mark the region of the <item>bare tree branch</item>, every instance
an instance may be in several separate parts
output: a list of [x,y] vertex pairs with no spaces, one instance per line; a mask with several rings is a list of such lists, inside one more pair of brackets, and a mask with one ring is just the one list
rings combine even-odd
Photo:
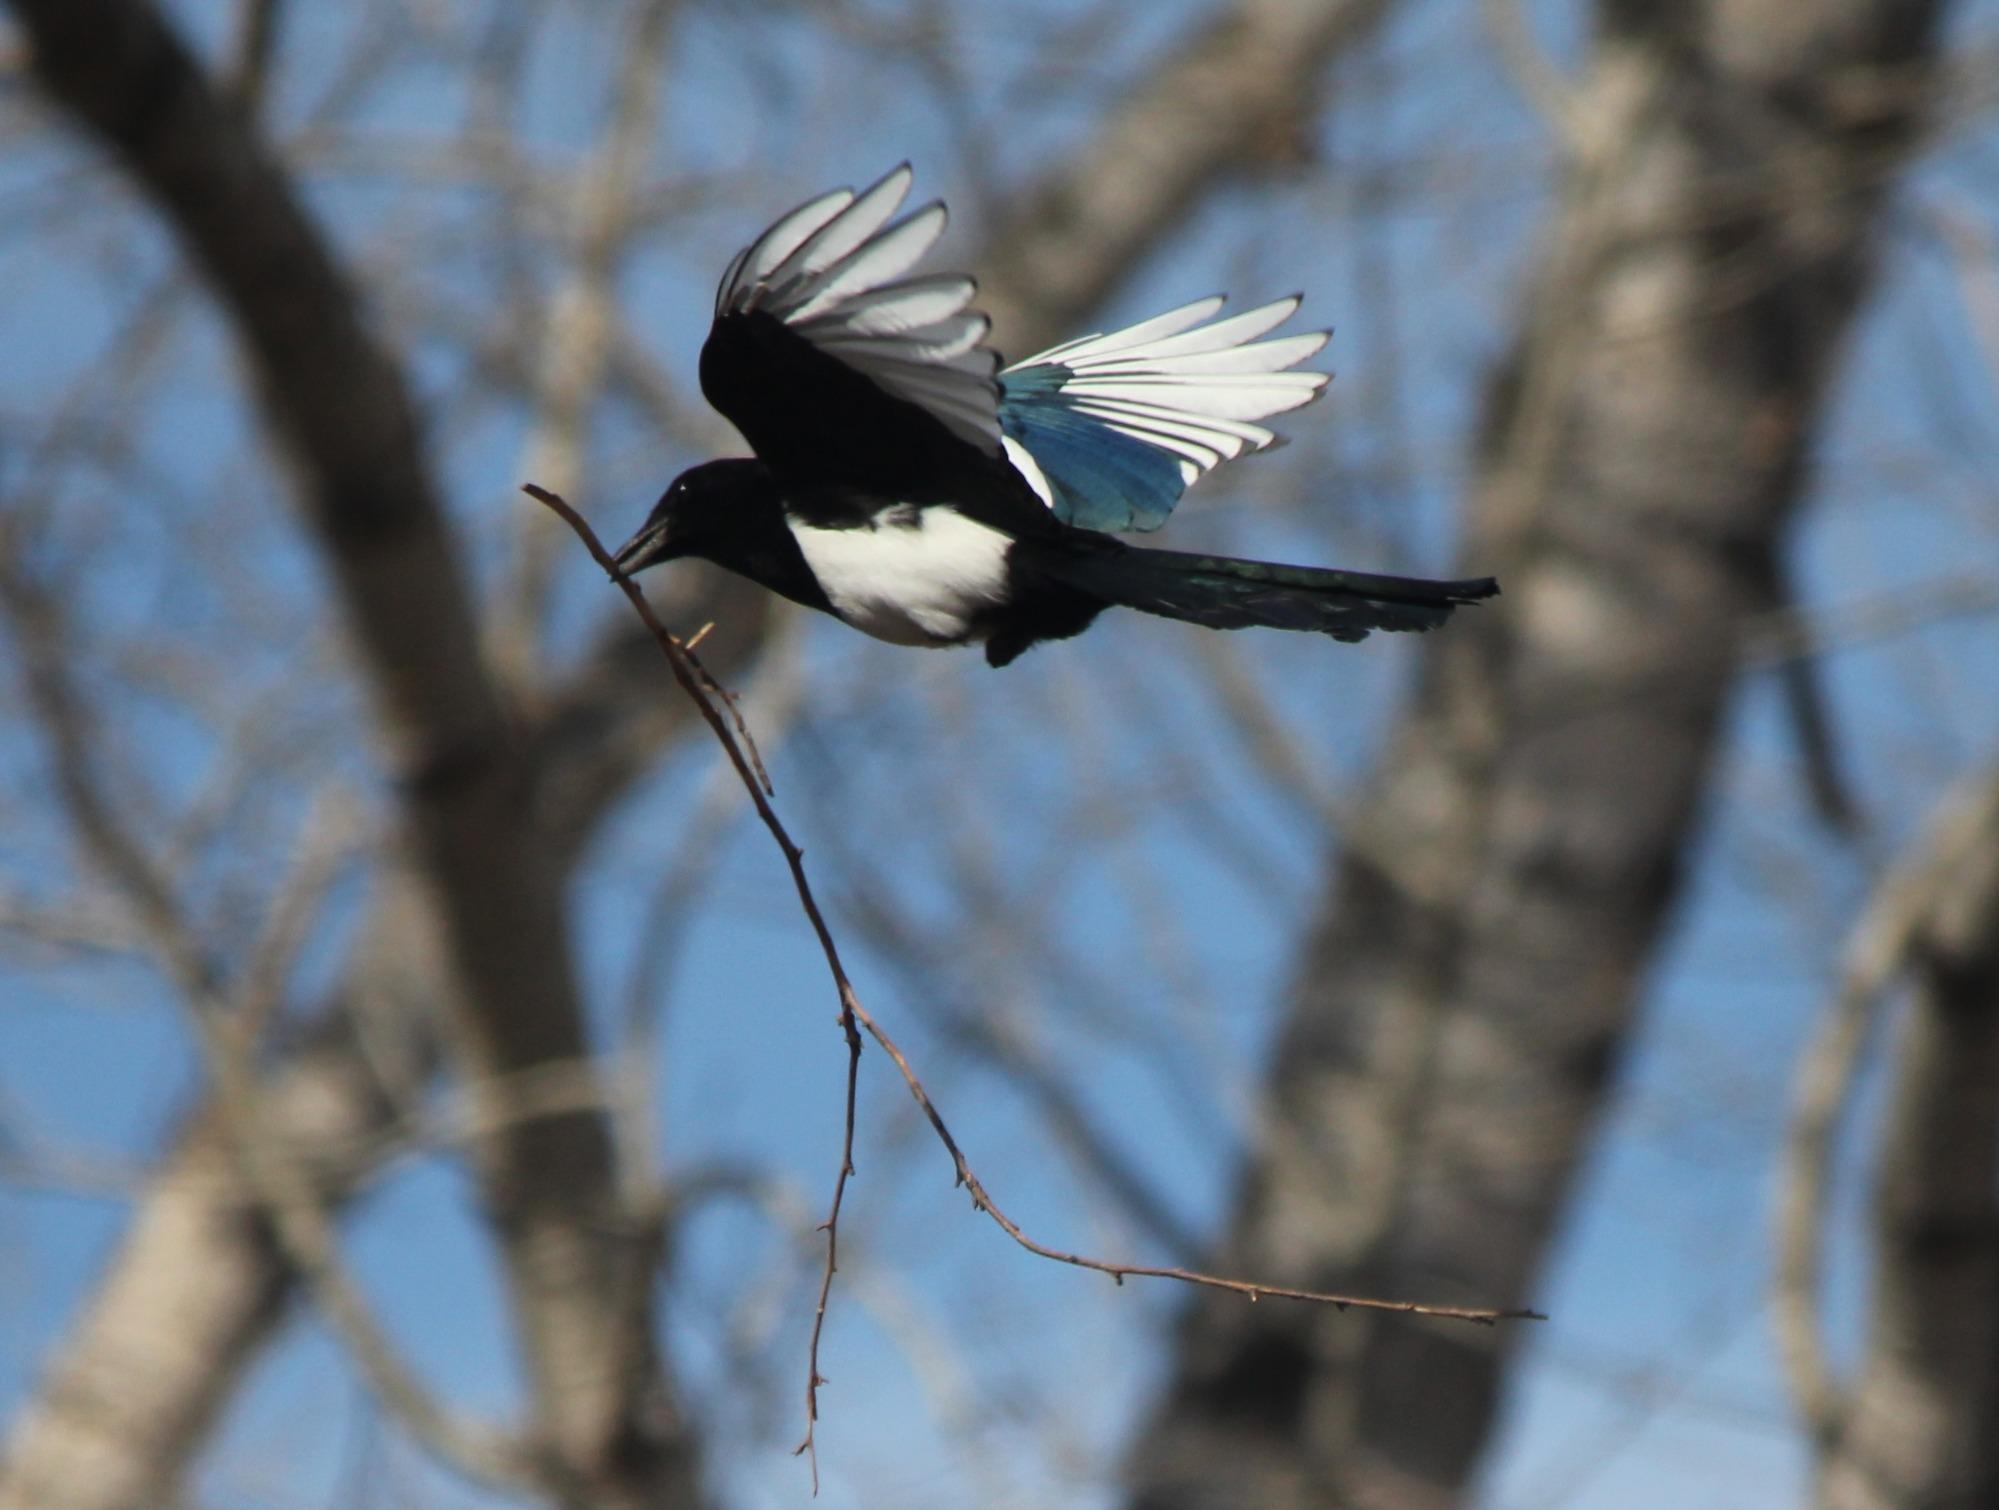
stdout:
[[1003,348],[1025,355],[1068,336],[1215,187],[1297,159],[1299,138],[1317,113],[1329,63],[1368,34],[1388,8],[1387,0],[1236,0],[1197,28],[1171,59],[1133,86],[1088,147],[1029,191],[1002,223],[993,228],[981,267],[981,300]]
[[284,0],[238,0],[229,84],[247,112],[255,117],[262,106],[283,17]]
[[[581,1059],[588,1051],[570,963],[559,880],[535,849],[521,749],[484,664],[460,567],[423,461],[416,422],[400,372],[361,322],[358,300],[275,164],[155,11],[141,0],[18,0],[37,79],[108,145],[167,217],[225,305],[246,348],[264,410],[295,466],[308,521],[331,566],[401,796],[420,900],[443,939],[453,1043],[474,1086],[504,1085],[507,1074],[538,1062]],[[691,1497],[692,1451],[665,1399],[645,1319],[651,1290],[632,1270],[647,1250],[620,1213],[606,1119],[583,1112],[516,1123],[479,1150],[485,1189],[524,1329],[540,1424],[575,1496],[595,1504],[652,1503],[665,1491]]]
[[1999,844],[1999,783],[1984,775],[1943,803],[1922,841],[1889,872],[1853,929],[1838,987],[1799,1069],[1778,1194],[1772,1291],[1773,1319],[1794,1399],[1823,1445],[1836,1438],[1847,1404],[1826,1355],[1821,1333],[1820,1257],[1835,1136],[1864,1052],[1892,984],[1920,960],[1940,908],[1952,904]]
[[[607,376],[615,344],[615,277],[630,244],[638,186],[655,133],[665,49],[677,0],[645,0],[631,16],[614,97],[600,143],[581,166],[574,207],[564,219],[571,229],[570,269],[551,300],[536,386],[537,424],[523,452],[522,475],[544,478],[558,490],[576,491],[582,482],[589,413]],[[511,684],[527,690],[543,682],[539,639],[544,630],[558,535],[538,509],[518,521],[510,580],[494,606],[493,657]]]
[[[310,1180],[266,1121],[254,1063],[261,1036],[276,1011],[275,995],[302,930],[297,913],[310,907],[319,865],[309,858],[292,886],[283,887],[266,916],[266,939],[235,982],[224,982],[209,946],[192,926],[169,876],[112,801],[98,775],[99,743],[64,656],[73,638],[55,601],[24,576],[4,537],[0,537],[0,608],[24,661],[28,696],[49,746],[56,787],[88,860],[128,904],[191,1013],[210,1068],[226,1153],[254,1195],[258,1209],[245,1215],[268,1228],[385,1404],[419,1437],[466,1474],[517,1489],[537,1479],[527,1454],[492,1430],[460,1421],[433,1396],[404,1363],[338,1256],[327,1217]],[[65,1474],[79,1471],[86,1485],[109,1485],[108,1464],[81,1465],[44,1458],[14,1462],[0,1479],[0,1500],[30,1504],[77,1491]],[[118,1452],[114,1464],[136,1464],[135,1454]]]
[[[1175,113],[1173,91],[1140,87],[1108,116],[1103,136],[1146,140],[1142,163],[1105,148],[1045,187],[1038,208],[981,258],[1001,302],[1011,301],[1010,339],[1056,338],[1089,289],[1108,290],[1177,225],[1188,209],[1309,115],[1325,63],[1382,10],[1381,5],[1243,3],[1188,38],[1173,77],[1200,74],[1200,57],[1220,39],[1237,61],[1241,84],[1161,153],[1151,125]],[[159,1389],[120,1398],[121,1420],[84,1422],[91,1452],[129,1451],[135,1462],[125,1492],[102,1505],[144,1506],[188,1458],[229,1385],[280,1316],[289,1278],[279,1253],[238,1213],[248,1195],[221,1176],[186,1181],[167,1175],[150,1192],[88,1310],[58,1355],[45,1403],[56,1408],[61,1378],[158,1379]],[[332,1148],[367,1151],[343,1166],[328,1157],[323,1199],[343,1199],[390,1146],[384,1137],[437,1060],[422,1018],[455,977],[421,879],[400,868],[379,879],[346,980],[304,1049],[266,1088],[266,1116],[300,1146],[324,1131]],[[680,706],[655,694],[654,647],[620,617],[579,669],[542,694],[521,739],[525,808],[553,891],[567,874],[599,819],[688,722]],[[159,31],[144,8],[97,0],[64,16],[44,2],[38,27],[67,34],[72,78],[64,91],[92,95],[86,114],[105,116],[141,158],[172,148],[182,180],[203,161],[184,131],[153,130],[175,122],[177,96],[134,89],[122,81],[153,74]],[[284,372],[316,447],[351,448],[407,478],[394,421],[373,412],[375,357],[356,365],[338,359],[358,338],[347,332],[325,364],[280,348],[266,352],[271,364],[307,363],[321,379],[301,388]],[[733,579],[694,571],[686,621],[721,624],[707,657],[726,677],[757,653],[770,600]],[[391,544],[408,492],[379,488],[378,468],[315,482],[315,506],[366,554],[371,530]],[[200,229],[182,228],[196,248],[261,223],[184,180],[164,197]],[[414,617],[451,617],[431,588],[446,583],[413,546],[392,572]],[[180,1371],[129,1367],[154,1308],[183,1325]],[[225,131],[218,179],[260,202],[272,174]],[[254,234],[220,251],[242,280],[296,266],[290,255]],[[462,663],[471,637],[432,639],[426,623],[377,638],[421,647],[433,662]],[[1062,304],[1034,289],[1031,321],[1009,289],[1027,291],[1041,262],[1060,262],[1076,282]],[[198,1113],[168,1165],[215,1163]],[[480,723],[455,711],[464,686],[443,708],[416,716],[460,730]],[[24,1454],[39,1415],[19,1422],[8,1450]],[[1092,208],[1114,186],[1116,214],[1100,225]],[[367,70],[358,64],[326,97],[340,99]],[[266,346],[284,348],[300,333],[285,322]],[[1073,196],[1083,219],[1053,213],[1063,194]],[[1267,80],[1245,65],[1276,59]]]
[[[1989,771],[1944,803],[1923,842],[1887,882],[1855,934],[1849,969],[1801,1086],[1785,1195],[1777,1299],[1793,1386],[1820,1436],[1818,1504],[1837,1510],[1986,1504],[1999,1494],[1999,1447],[1988,1427],[1999,1400],[1999,778]],[[1834,1386],[1817,1337],[1816,1257],[1832,1117],[1837,1110],[1845,1045],[1891,978],[1901,975],[1915,986],[1882,1141],[1875,1200],[1875,1260],[1866,1357],[1849,1387]]]
[[1180,1268],[1104,1260],[1048,1246],[1031,1237],[993,1201],[906,1056],[862,1003],[849,978],[832,932],[819,908],[803,866],[803,853],[771,806],[769,784],[744,735],[717,706],[717,687],[686,646],[657,620],[641,590],[620,569],[589,526],[561,497],[530,483],[523,489],[556,513],[573,528],[598,563],[622,589],[653,636],[683,692],[696,706],[727,754],[761,819],[787,863],[802,907],[823,952],[840,1003],[839,1021],[848,1049],[843,1140],[829,1213],[823,1227],[827,1237],[827,1257],[809,1346],[806,1434],[797,1451],[810,1455],[815,1494],[818,1486],[815,1432],[818,1418],[819,1350],[830,1290],[837,1271],[839,1224],[847,1182],[852,1175],[858,1068],[862,1045],[857,1026],[875,1040],[892,1061],[952,1160],[957,1183],[970,1191],[975,1209],[988,1215],[1016,1244],[1041,1257],[1106,1274],[1121,1284],[1130,1276],[1162,1278],[1245,1296],[1252,1303],[1264,1298],[1290,1299],[1334,1307],[1393,1312],[1490,1325],[1505,1319],[1546,1319],[1530,1309],[1459,1306],[1327,1292],[1269,1284]]
[[[1754,616],[1772,611],[1767,563],[1803,493],[1807,445],[1849,322],[1867,287],[1888,165],[1917,140],[1917,105],[1857,122],[1839,95],[1852,70],[1928,66],[1942,5],[1843,0],[1688,9],[1603,0],[1591,60],[1573,96],[1581,133],[1511,355],[1491,380],[1464,556],[1505,583],[1501,608],[1427,642],[1417,694],[1356,812],[1366,815],[1364,840],[1343,850],[1306,952],[1268,1090],[1276,1134],[1255,1151],[1223,1251],[1227,1262],[1324,1282],[1518,1300],[1526,1294],[1602,1101],[1648,960],[1672,910],[1727,698]],[[1224,1502],[1446,1506],[1460,1495],[1490,1425],[1506,1362],[1502,1337],[1311,1315],[1291,1326],[1205,1302],[1190,1310],[1172,1383],[1131,1459],[1135,1502],[1149,1509]]]
[[1565,151],[1582,150],[1587,130],[1573,83],[1564,77],[1534,35],[1532,23],[1521,0],[1480,0],[1480,19],[1513,83],[1532,105]]

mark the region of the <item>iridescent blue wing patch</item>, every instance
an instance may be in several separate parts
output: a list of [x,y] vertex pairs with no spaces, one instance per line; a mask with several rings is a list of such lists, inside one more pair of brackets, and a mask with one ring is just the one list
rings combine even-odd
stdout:
[[1224,461],[1278,444],[1279,436],[1254,421],[1303,406],[1330,381],[1325,373],[1289,370],[1319,351],[1329,338],[1325,331],[1260,340],[1297,310],[1295,296],[1215,322],[1222,298],[1205,298],[1120,331],[1081,337],[1019,363],[1001,372],[998,419],[1006,454],[1037,494],[1067,524],[1107,531],[1158,529],[1190,485]]

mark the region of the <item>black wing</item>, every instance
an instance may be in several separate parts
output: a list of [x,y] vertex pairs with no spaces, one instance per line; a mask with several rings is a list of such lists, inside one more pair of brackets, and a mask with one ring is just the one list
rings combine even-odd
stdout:
[[890,225],[913,177],[906,163],[860,195],[840,189],[793,210],[735,257],[721,282],[713,327],[701,354],[701,387],[712,405],[735,424],[761,460],[793,490],[852,490],[916,503],[952,501],[1003,527],[1046,528],[1047,514],[1004,456],[999,419],[998,355],[983,345],[990,321],[969,308],[976,286],[962,274],[902,278],[942,234],[946,210],[935,202]]

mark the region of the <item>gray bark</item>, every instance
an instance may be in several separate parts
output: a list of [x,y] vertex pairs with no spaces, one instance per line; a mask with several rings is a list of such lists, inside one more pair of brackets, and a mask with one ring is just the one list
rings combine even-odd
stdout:
[[1999,786],[1993,786],[1968,822],[1979,828],[1974,848],[1930,891],[1936,902],[1904,946],[1912,997],[1900,1036],[1892,1096],[1881,1140],[1874,1217],[1875,1262],[1866,1350],[1858,1375],[1841,1392],[1821,1443],[1818,1503],[1828,1510],[1963,1510],[1999,1503],[1999,1273]]
[[[1605,1],[1586,68],[1566,109],[1568,176],[1512,352],[1492,380],[1468,513],[1463,570],[1497,573],[1507,595],[1430,637],[1415,693],[1337,858],[1268,1080],[1269,1132],[1252,1151],[1218,1266],[1294,1286],[1459,1303],[1561,1306],[1531,1285],[1681,881],[1747,619],[1773,605],[1774,558],[1802,492],[1807,446],[1847,327],[1866,290],[1882,195],[1907,150],[1941,6],[1891,0],[1747,0],[1696,8]],[[1282,1308],[1213,1295],[1191,1304],[1169,1384],[1129,1461],[1134,1505],[1442,1507],[1456,1501],[1486,1439],[1516,1331]]]

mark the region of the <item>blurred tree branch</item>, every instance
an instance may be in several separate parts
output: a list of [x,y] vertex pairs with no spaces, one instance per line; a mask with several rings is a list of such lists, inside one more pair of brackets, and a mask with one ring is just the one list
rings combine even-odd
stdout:
[[[1918,143],[1926,95],[1856,115],[1841,89],[1856,71],[1931,78],[1939,2],[1760,0],[1714,9],[1602,0],[1591,58],[1569,101],[1577,135],[1511,353],[1491,379],[1462,560],[1501,579],[1507,597],[1426,644],[1418,691],[1367,791],[1351,806],[1366,819],[1335,861],[1267,1087],[1274,1129],[1252,1153],[1222,1262],[1323,1283],[1523,1301],[1597,1114],[1695,834],[1720,722],[1754,617],[1776,610],[1768,565],[1805,490],[1807,449],[1849,324],[1868,287],[1888,171]],[[1457,1501],[1485,1441],[1503,1379],[1506,1338],[1375,1318],[1284,1318],[1203,1299],[1187,1315],[1172,1381],[1130,1461],[1135,1505],[1443,1505]]]
[[[266,1228],[381,1398],[410,1431],[469,1476],[520,1490],[536,1484],[532,1456],[496,1429],[460,1419],[407,1366],[340,1259],[325,1209],[289,1145],[271,1135],[256,1064],[299,944],[328,883],[323,825],[309,822],[292,875],[269,903],[257,946],[233,977],[226,977],[185,907],[171,872],[121,811],[100,777],[101,742],[66,657],[76,638],[57,601],[28,578],[0,531],[0,611],[23,654],[30,700],[49,750],[57,792],[88,863],[105,877],[178,987],[207,1060],[227,1155],[235,1173],[256,1197],[250,1218]],[[24,1473],[23,1492],[50,1492]]]
[[532,483],[523,489],[558,515],[575,531],[599,565],[618,583],[651,635],[685,696],[694,704],[726,754],[756,812],[788,866],[802,910],[820,946],[839,1004],[838,1020],[848,1049],[843,1135],[829,1212],[820,1229],[826,1234],[826,1259],[808,1349],[805,1435],[796,1450],[810,1459],[814,1493],[818,1491],[817,1423],[820,1349],[829,1296],[837,1270],[839,1227],[847,1183],[852,1175],[857,1106],[857,1076],[864,1029],[892,1062],[954,1164],[954,1184],[969,1190],[974,1205],[1020,1246],[1038,1256],[1109,1275],[1120,1285],[1130,1276],[1172,1279],[1197,1287],[1243,1295],[1253,1302],[1265,1298],[1291,1299],[1334,1308],[1386,1311],[1471,1322],[1488,1327],[1506,1319],[1546,1319],[1531,1310],[1441,1305],[1426,1301],[1320,1292],[1190,1269],[1104,1259],[1052,1247],[1032,1237],[995,1203],[909,1059],[862,1003],[846,970],[833,933],[817,903],[803,863],[803,853],[771,806],[772,788],[753,740],[733,702],[684,643],[662,625],[634,581],[622,574],[589,525],[564,499]]
[[1367,37],[1389,8],[1387,0],[1236,0],[1191,33],[1176,54],[1134,85],[1077,155],[1033,186],[992,231],[980,268],[981,305],[993,318],[996,339],[1006,350],[1023,356],[1074,334],[1097,307],[1216,189],[1256,174],[1297,165],[1321,102],[1331,60]]
[[[631,15],[609,118],[600,143],[581,166],[572,209],[563,218],[573,240],[567,276],[548,303],[548,336],[537,353],[539,369],[535,376],[537,423],[524,449],[522,472],[559,492],[577,492],[583,477],[590,410],[601,393],[615,346],[616,276],[630,249],[639,184],[657,128],[665,51],[677,0],[645,0]],[[515,551],[508,582],[493,604],[492,649],[510,684],[525,691],[542,685],[541,647],[560,536],[543,510],[519,510],[513,523]]]
[[[484,661],[456,550],[448,537],[401,372],[364,326],[357,297],[271,157],[152,8],[139,0],[19,1],[33,72],[46,90],[103,140],[172,225],[224,304],[247,353],[262,408],[294,468],[308,523],[333,573],[400,796],[414,902],[434,927],[452,1043],[476,1092],[529,1064],[587,1056],[557,876],[538,851],[524,796],[531,776]],[[539,1425],[570,1498],[600,1506],[693,1497],[693,1451],[666,1401],[651,1345],[649,1282],[632,1268],[647,1257],[621,1212],[604,1117],[582,1111],[511,1123],[475,1151],[526,1343]]]
[[[1943,804],[1925,839],[1891,876],[1855,934],[1854,953],[1816,1054],[1800,1077],[1801,1096],[1784,1199],[1777,1301],[1794,1387],[1820,1439],[1818,1503],[1833,1510],[1986,1505],[1999,1497],[1999,1445],[1988,1428],[1999,1399],[1999,780],[1990,773]],[[1897,1046],[1893,1089],[1881,1138],[1874,1199],[1874,1270],[1865,1356],[1849,1385],[1835,1383],[1817,1342],[1817,1259],[1831,1120],[1843,1095],[1839,1064],[1882,991],[1900,977],[1914,988]]]
[[[248,350],[265,412],[297,470],[308,517],[335,571],[405,803],[409,846],[382,869],[341,989],[262,1090],[264,1124],[276,1139],[348,1151],[312,1162],[320,1199],[336,1204],[360,1186],[437,1061],[425,1021],[438,1000],[456,1004],[454,1046],[497,1097],[537,1063],[585,1063],[560,914],[561,887],[597,821],[687,722],[659,692],[649,644],[615,623],[576,672],[537,692],[524,727],[502,716],[399,372],[361,324],[355,292],[299,209],[286,178],[148,6],[136,0],[17,0],[36,78],[110,145],[167,216],[230,310]],[[66,1506],[143,1506],[179,1476],[241,1371],[281,1314],[293,1275],[252,1211],[251,1193],[218,1172],[216,1112],[193,1114],[87,1309],[51,1365],[47,1387],[10,1436],[0,1505],[41,1504],[55,1482]],[[1015,340],[1045,343],[1112,287],[1210,191],[1258,160],[1315,108],[1325,63],[1380,15],[1384,5],[1244,0],[1192,34],[1164,77],[1211,99],[1193,128],[1160,134],[1176,98],[1150,77],[1109,110],[1097,144],[1051,176],[982,260]],[[651,1248],[617,1207],[607,1131],[588,1098],[564,1115],[515,1117],[494,1105],[476,1119],[500,1135],[477,1146],[529,1326],[542,1414],[579,1493],[606,1505],[645,1482],[693,1498],[693,1450],[656,1391],[642,1304],[648,1274],[628,1272]],[[768,600],[707,578],[690,617],[723,619],[718,667],[725,675],[757,653]],[[261,94],[275,5],[246,10],[246,93]],[[171,1368],[147,1347],[166,1316],[177,1326]],[[1035,282],[1059,265],[1062,283],[1043,291]]]
[[[1837,1133],[1864,1050],[1896,984],[1912,976],[1918,983],[1917,1019],[1945,1010],[1937,992],[1964,982],[1939,972],[1940,961],[1975,954],[1976,930],[1999,926],[1999,781],[1986,772],[1944,801],[1919,842],[1885,876],[1852,931],[1838,986],[1801,1066],[1779,1193],[1772,1307],[1794,1397],[1824,1451],[1847,1462],[1832,1476],[1853,1479],[1855,1467],[1843,1439],[1853,1403],[1835,1376],[1820,1337],[1822,1295],[1820,1254]],[[1979,1099],[1999,1103],[1999,1080],[1988,1071],[1986,1081],[1903,1087],[1891,1124],[1879,1218],[1883,1242],[1876,1358],[1910,1364],[1923,1350],[1918,1337],[1904,1335],[1922,1276],[1909,1273],[1934,1255],[1911,1249],[1906,1235],[1930,1177],[1976,1191],[1977,1170],[1989,1163],[1991,1137],[1939,1152],[1946,1161],[1974,1160],[1973,1170],[1952,1175],[1911,1170],[1921,1117],[1946,1121],[1968,1114]],[[1912,1465],[1927,1464],[1941,1474],[1946,1458],[1934,1441],[1938,1421],[1895,1423],[1887,1389],[1880,1389],[1863,1414],[1869,1432],[1909,1429],[1906,1448],[1893,1448],[1893,1479],[1909,1490]],[[1974,1340],[1991,1328],[1982,1306],[1958,1307],[1962,1297],[1940,1272],[1925,1304],[1959,1317]],[[1917,1022],[1906,1029],[1905,1077],[1934,1079],[1940,1069],[1930,1058],[1936,1027]],[[1977,1391],[1978,1375],[1962,1376],[1962,1354],[1928,1386],[1957,1393]],[[1989,1015],[1990,1003],[1967,997],[1959,1017]]]

